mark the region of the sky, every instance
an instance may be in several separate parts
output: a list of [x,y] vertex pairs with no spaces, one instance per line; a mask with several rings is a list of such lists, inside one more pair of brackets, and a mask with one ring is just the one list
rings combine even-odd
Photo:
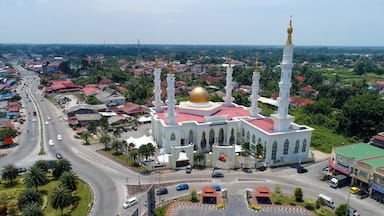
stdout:
[[281,45],[285,43],[290,16],[292,16],[293,29],[293,41],[294,45],[309,46],[384,46],[384,0],[378,0],[135,0],[0,0],[0,43],[37,43],[50,44],[54,43],[77,44],[137,44],[139,38],[141,44],[190,44],[197,45],[201,44],[214,45]]

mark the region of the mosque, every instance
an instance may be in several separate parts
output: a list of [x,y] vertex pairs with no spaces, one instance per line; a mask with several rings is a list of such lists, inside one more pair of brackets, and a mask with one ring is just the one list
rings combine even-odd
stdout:
[[294,123],[294,117],[288,114],[290,89],[293,63],[292,22],[290,21],[288,29],[288,35],[284,50],[281,65],[281,78],[279,84],[278,111],[269,117],[261,115],[258,106],[260,74],[257,61],[255,67],[252,78],[252,93],[250,97],[251,107],[246,107],[235,104],[232,95],[232,77],[233,71],[230,59],[226,69],[226,81],[224,102],[210,102],[208,93],[203,87],[197,87],[189,93],[189,101],[184,101],[176,105],[175,96],[175,76],[170,68],[167,77],[167,95],[166,106],[161,100],[161,82],[160,77],[161,69],[156,65],[154,72],[154,91],[155,97],[151,111],[152,136],[155,141],[165,154],[169,155],[170,167],[175,168],[181,152],[185,153],[190,163],[193,164],[193,151],[202,151],[208,153],[208,165],[215,166],[221,155],[225,155],[228,160],[230,169],[239,167],[235,146],[247,141],[253,151],[262,148],[265,166],[278,166],[311,160],[310,148],[312,128]]

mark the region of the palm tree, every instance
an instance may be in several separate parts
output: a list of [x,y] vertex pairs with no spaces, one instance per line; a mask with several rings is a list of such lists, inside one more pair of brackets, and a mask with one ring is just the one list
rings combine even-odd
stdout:
[[71,192],[67,187],[63,185],[59,185],[59,186],[55,188],[52,194],[51,201],[52,199],[51,204],[53,208],[58,209],[58,207],[61,211],[61,215],[63,215],[63,209],[71,205],[72,196]]
[[81,139],[83,139],[88,146],[89,142],[88,140],[91,135],[90,132],[86,131],[85,131],[81,133]]
[[149,154],[148,153],[148,146],[146,145],[141,145],[138,150],[139,156],[139,158],[144,157],[147,159]]
[[128,150],[129,152],[133,150],[135,148],[135,144],[133,143],[129,143],[128,146]]
[[100,142],[104,144],[105,148],[103,149],[108,150],[109,148],[108,144],[111,140],[111,137],[106,133],[104,133],[100,138]]
[[134,149],[130,151],[129,154],[130,157],[133,158],[134,162],[137,162],[137,159],[139,155],[138,149]]
[[56,179],[60,177],[62,173],[66,171],[70,171],[72,169],[71,164],[67,159],[63,158],[61,159],[59,159],[56,164],[53,171],[53,175]]
[[109,129],[109,125],[108,121],[106,117],[102,117],[99,123],[99,124],[101,128],[104,133],[107,133],[108,129]]
[[34,203],[38,204],[39,206],[42,204],[43,196],[41,193],[30,188],[26,188],[25,190],[20,193],[17,203],[19,209],[22,209],[29,204]]
[[42,216],[44,215],[42,210],[38,204],[34,202],[26,204],[22,210],[22,216]]
[[[198,166],[201,167],[201,160],[203,160],[204,162],[205,156],[204,152],[200,151],[198,153],[197,151],[194,155],[194,160],[197,161],[198,161]],[[205,167],[205,162],[204,165]]]
[[149,156],[154,156],[155,150],[156,150],[153,144],[152,143],[148,143],[147,146]]
[[71,171],[65,171],[61,174],[60,179],[59,179],[62,185],[66,186],[69,190],[74,191],[77,189],[76,183],[76,176],[74,172],[70,170]]
[[113,135],[114,139],[120,138],[121,136],[121,132],[120,128],[115,128],[114,132],[113,130]]
[[3,179],[7,179],[11,182],[8,182],[12,184],[14,180],[15,180],[18,175],[18,170],[13,164],[9,164],[4,167],[3,168],[2,177]]
[[36,166],[32,166],[26,174],[23,180],[27,187],[35,187],[35,188],[37,192],[38,186],[46,184],[48,181],[48,180],[45,174],[40,168]]
[[123,144],[121,141],[117,140],[113,140],[112,144],[112,148],[114,148],[116,153],[116,154],[120,154],[120,151],[119,151]]
[[36,161],[33,165],[33,166],[37,166],[38,167],[45,173],[47,173],[49,168],[48,162],[44,160],[40,160]]

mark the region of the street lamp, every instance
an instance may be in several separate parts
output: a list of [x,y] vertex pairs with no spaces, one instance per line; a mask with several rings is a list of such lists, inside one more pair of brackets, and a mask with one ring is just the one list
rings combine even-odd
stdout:
[[[348,191],[348,197],[347,204],[346,208],[345,215],[346,216],[348,215],[349,209],[350,197],[351,193],[352,192]],[[352,173],[351,172],[350,176],[352,179],[356,176]]]

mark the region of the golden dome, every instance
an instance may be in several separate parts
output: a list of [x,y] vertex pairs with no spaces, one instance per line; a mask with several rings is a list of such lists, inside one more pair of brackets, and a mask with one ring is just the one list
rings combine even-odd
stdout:
[[204,88],[200,87],[196,87],[190,92],[189,97],[189,101],[193,103],[205,103],[209,102],[209,95],[207,91]]

